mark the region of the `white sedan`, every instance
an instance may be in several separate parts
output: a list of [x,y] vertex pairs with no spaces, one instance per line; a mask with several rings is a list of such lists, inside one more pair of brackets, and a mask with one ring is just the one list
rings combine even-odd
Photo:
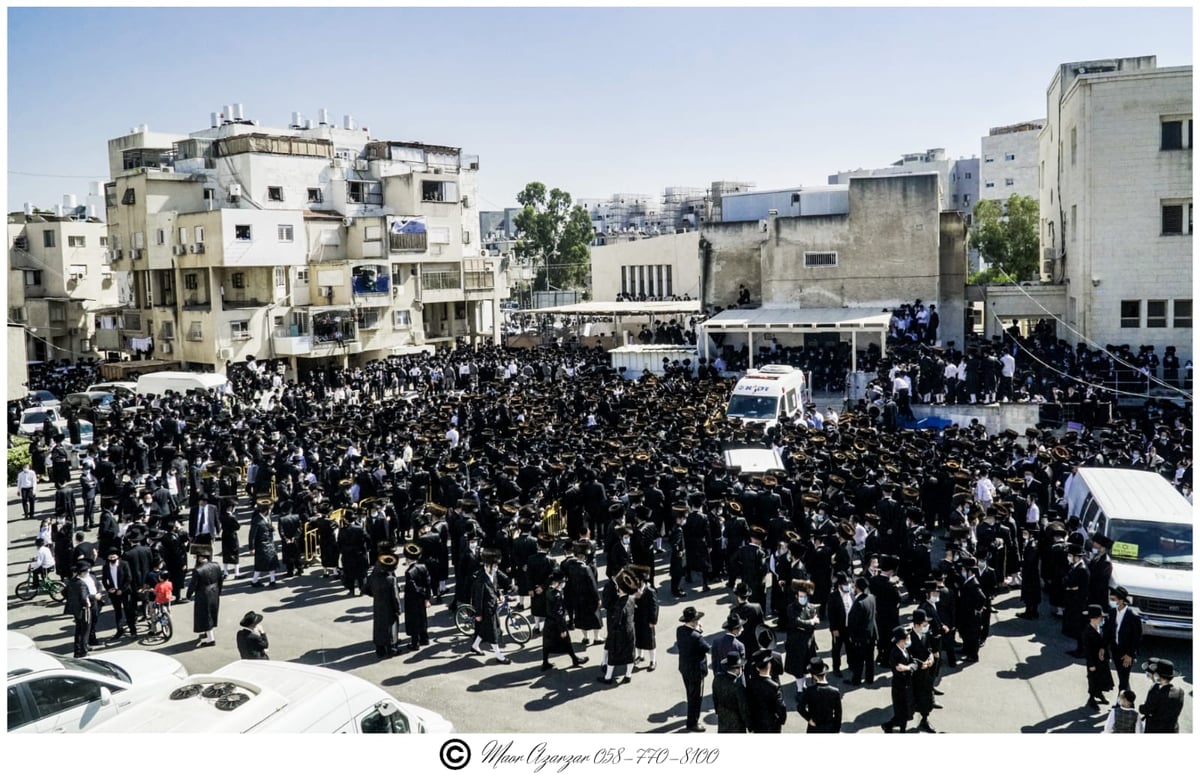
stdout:
[[34,649],[9,649],[7,679],[8,733],[79,733],[115,716],[141,698],[188,675],[184,666],[173,658],[149,651],[128,650],[105,653],[103,657],[73,658],[58,656]]

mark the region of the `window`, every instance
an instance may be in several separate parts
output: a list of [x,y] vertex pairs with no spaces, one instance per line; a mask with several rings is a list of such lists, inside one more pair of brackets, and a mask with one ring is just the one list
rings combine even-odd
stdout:
[[140,232],[136,232],[133,234],[132,247],[137,250],[141,250],[144,249],[144,233]]
[[234,272],[231,276],[231,287],[239,289],[245,288],[245,273],[241,272]]
[[124,205],[132,205],[136,204],[136,194],[134,188],[126,188],[124,191],[121,202]]
[[1146,328],[1166,328],[1167,324],[1167,300],[1147,300],[1147,307]]
[[471,244],[471,234],[469,230],[463,230],[462,236],[462,240],[463,244]]
[[1174,328],[1192,328],[1192,299],[1176,299],[1174,302]]
[[246,224],[235,225],[235,239],[239,241],[249,241],[252,239],[251,234],[251,226]]
[[1012,178],[1006,178],[1005,181],[1005,185],[1008,186],[1013,186],[1014,184],[1014,179]]
[[422,201],[429,202],[458,202],[458,194],[457,183],[450,181],[435,181],[427,180],[422,182]]
[[85,236],[71,235],[67,237],[68,243],[68,247],[73,248],[86,248],[86,240]]
[[318,203],[322,202],[322,190],[319,188],[307,188],[307,202],[312,203]]
[[985,188],[994,188],[994,182],[990,181],[986,181],[985,184]]
[[286,287],[286,268],[281,266],[273,267],[273,279],[275,287]]
[[972,178],[972,173],[970,172],[966,172],[964,176],[966,180],[971,180]]
[[1120,328],[1139,328],[1141,321],[1141,300],[1122,300],[1120,303]]
[[178,240],[180,244],[187,244],[188,229],[185,227],[180,227],[178,230]]
[[99,245],[102,247],[106,247],[108,243],[107,236],[99,236]]
[[1183,206],[1180,204],[1162,205],[1162,234],[1167,235],[1171,235],[1184,234],[1183,227]]
[[32,696],[37,712],[37,718],[41,719],[60,714],[78,706],[99,701],[101,696],[101,684],[93,680],[72,676],[50,676],[30,681],[26,684]]
[[1077,233],[1077,206],[1072,204],[1070,215],[1070,235],[1072,240],[1076,240],[1078,236]]
[[1184,148],[1183,141],[1183,122],[1180,120],[1161,121],[1161,150],[1179,150]]
[[38,270],[26,270],[23,272],[24,276],[24,286],[38,286],[42,285],[42,271]]
[[364,241],[380,241],[382,238],[382,227],[378,225],[369,225],[365,227],[364,234]]
[[43,247],[48,248],[52,248],[56,247],[55,232],[52,230],[43,230]]
[[381,318],[379,310],[373,309],[364,309],[359,312],[358,319],[358,325],[359,329],[370,330],[376,329],[380,326]]
[[1070,155],[1071,165],[1075,166],[1076,162],[1077,140],[1077,128],[1072,127],[1070,131]]
[[438,244],[450,244],[450,232],[449,227],[429,227],[427,230],[429,243]]
[[396,310],[393,314],[393,326],[396,328],[407,328],[411,326],[411,312],[407,310]]
[[799,204],[801,200],[800,193],[793,193],[791,196],[791,204]]
[[231,339],[237,341],[250,339],[249,324],[249,320],[243,320],[239,321],[231,321],[230,328]]
[[64,304],[53,303],[48,306],[48,314],[50,322],[62,322],[66,320],[66,312]]
[[198,287],[198,273],[185,273],[184,279],[185,290],[196,290]]
[[361,204],[382,204],[382,184],[375,181],[347,181],[347,198],[350,203]]
[[188,341],[203,341],[203,323],[198,321],[191,322],[187,336]]
[[194,229],[195,241],[197,243],[203,244],[205,237],[204,227],[200,226],[196,226]]
[[964,194],[963,197],[963,201],[964,207],[970,205],[971,198],[969,194]]
[[837,252],[804,252],[804,265],[806,268],[827,267],[837,266]]
[[165,245],[166,239],[165,229],[156,229],[156,244],[160,246]]
[[175,338],[174,321],[162,321],[160,328],[160,338],[166,340],[172,340]]
[[284,201],[283,190],[281,186],[269,186],[267,192],[268,201],[280,202]]
[[374,710],[363,718],[360,725],[363,734],[409,734],[410,728],[407,719],[402,712],[397,711],[386,717],[379,710]]
[[296,281],[299,283],[307,284],[309,280],[309,270],[306,268],[298,268],[296,272]]
[[1005,160],[1008,161],[1015,161],[1015,154],[1013,153],[1006,153],[1005,156]]
[[293,242],[294,236],[294,230],[293,225],[287,224],[282,224],[277,227],[278,242]]
[[990,156],[985,156],[984,158],[984,162],[987,163],[993,163],[994,161],[994,157]]
[[207,187],[203,191],[203,200],[207,202],[214,200],[215,196],[215,189]]

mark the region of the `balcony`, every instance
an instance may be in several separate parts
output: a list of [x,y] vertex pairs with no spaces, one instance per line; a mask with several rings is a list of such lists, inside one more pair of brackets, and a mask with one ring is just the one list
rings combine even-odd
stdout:
[[274,330],[272,340],[275,353],[282,356],[303,355],[310,355],[313,351],[314,344],[312,335],[301,332],[298,326],[278,327]]
[[121,350],[122,346],[120,332],[116,329],[105,329],[99,328],[94,331],[93,343],[96,350],[107,351]]
[[495,286],[493,273],[489,271],[485,272],[475,272],[469,271],[464,273],[464,282],[463,286],[466,291],[493,291]]
[[432,271],[421,274],[421,281],[423,289],[427,291],[452,290],[462,289],[462,283],[461,274],[457,271]]
[[391,304],[392,296],[389,276],[380,271],[381,267],[371,266],[354,267],[351,282],[352,292],[355,304],[368,307],[387,306]]

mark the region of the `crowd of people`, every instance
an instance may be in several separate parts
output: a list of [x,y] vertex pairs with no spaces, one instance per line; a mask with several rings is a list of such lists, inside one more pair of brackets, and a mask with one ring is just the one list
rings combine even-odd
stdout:
[[[991,435],[979,423],[937,431],[890,428],[868,402],[814,422],[748,427],[723,415],[732,382],[711,368],[627,381],[611,369],[602,350],[510,350],[493,347],[391,358],[348,369],[320,368],[293,382],[272,363],[231,364],[229,392],[140,398],[135,412],[116,411],[99,423],[76,476],[51,467],[57,495],[40,533],[70,583],[67,610],[76,620],[76,655],[98,645],[103,604],[110,606],[116,639],[136,637],[140,609],[159,582],[170,582],[170,601],[190,598],[198,647],[216,643],[221,589],[250,566],[252,586],[285,584],[311,564],[350,595],[372,597],[372,643],[380,659],[427,646],[433,606],[472,606],[476,627],[469,651],[507,663],[499,618],[506,594],[527,605],[542,642],[544,671],[563,653],[581,667],[589,644],[602,644],[598,683],[621,684],[657,667],[659,598],[680,600],[723,584],[735,601],[714,640],[703,636],[703,610],[689,605],[675,633],[690,730],[698,730],[708,672],[720,731],[779,732],[790,704],[813,732],[841,731],[841,693],[889,674],[893,715],[885,731],[931,730],[943,668],[976,661],[988,639],[995,595],[1019,588],[1026,618],[1061,615],[1063,633],[1088,669],[1088,696],[1097,712],[1112,684],[1101,677],[1115,661],[1123,699],[1138,651],[1123,627],[1133,616],[1108,585],[1107,536],[1091,535],[1065,509],[1064,490],[1081,464],[1157,470],[1181,488],[1191,487],[1191,414],[1181,410],[1124,418],[1054,436],[1034,428]],[[1148,663],[1164,690],[1140,704],[1138,720],[1148,730],[1174,726],[1182,701],[1167,660]],[[725,466],[722,450],[741,445],[772,446],[785,466],[753,474]],[[819,655],[814,633],[827,627],[832,650]],[[238,636],[265,653],[267,640]],[[43,514],[33,493],[28,515]],[[779,686],[786,673],[796,691]]]

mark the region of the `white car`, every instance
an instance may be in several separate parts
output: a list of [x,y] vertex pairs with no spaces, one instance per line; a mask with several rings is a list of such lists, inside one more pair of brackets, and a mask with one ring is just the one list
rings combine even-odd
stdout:
[[28,400],[33,403],[45,407],[51,407],[56,408],[60,406],[61,402],[52,392],[44,390],[34,390],[29,392]]
[[8,701],[8,733],[80,733],[112,718],[159,689],[173,684],[188,674],[183,665],[173,658],[153,652],[138,650],[115,651],[100,657],[77,658],[61,657],[34,649],[8,649],[7,697]]
[[57,431],[65,434],[67,423],[56,408],[36,407],[23,410],[19,425],[18,433],[27,436],[32,436],[42,432],[44,422],[48,417]]
[[7,630],[7,646],[8,650],[21,649],[19,650],[30,649],[37,649],[34,642],[30,637],[15,631]]

